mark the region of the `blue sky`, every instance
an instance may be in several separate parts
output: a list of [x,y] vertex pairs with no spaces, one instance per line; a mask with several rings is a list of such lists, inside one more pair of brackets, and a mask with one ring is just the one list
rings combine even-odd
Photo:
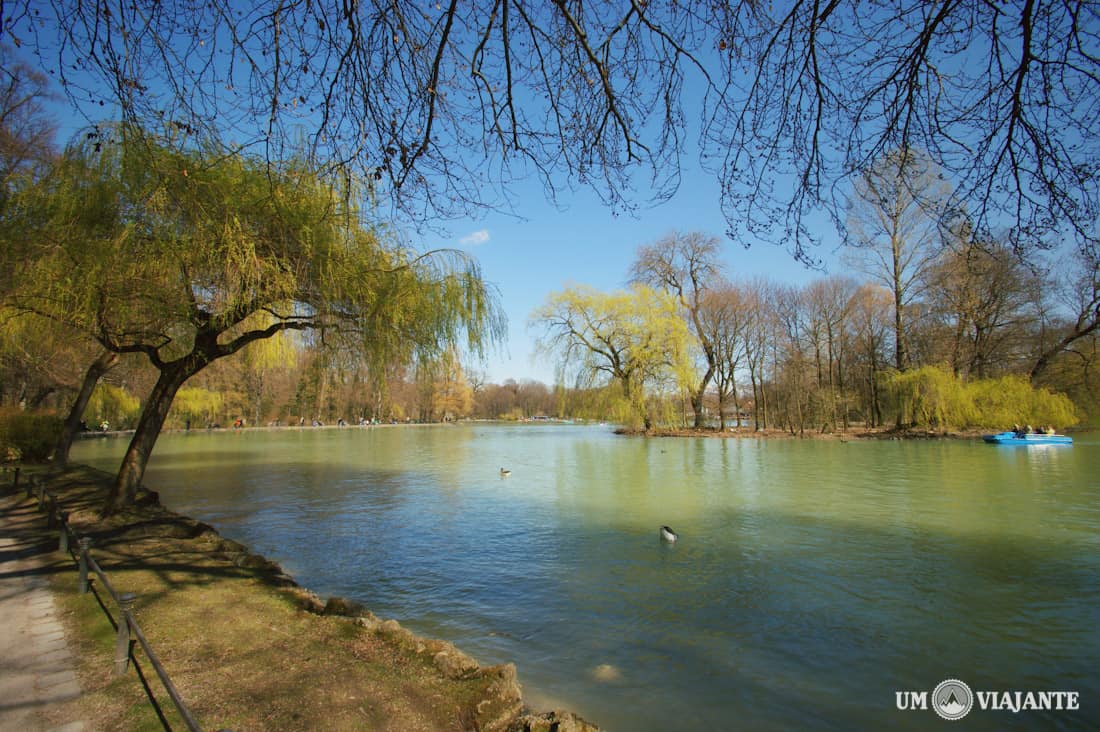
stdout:
[[[473,362],[467,365],[482,371],[489,382],[534,379],[551,385],[555,379],[555,364],[548,356],[536,354],[537,329],[528,328],[529,315],[553,292],[575,284],[585,284],[604,291],[625,287],[637,248],[672,232],[699,232],[719,237],[725,246],[725,275],[734,281],[764,275],[783,283],[803,283],[824,274],[800,264],[783,246],[756,243],[748,250],[724,236],[727,226],[721,211],[719,183],[713,174],[698,169],[698,129],[685,129],[680,188],[674,198],[654,207],[643,204],[653,194],[642,185],[632,200],[640,206],[632,213],[615,212],[586,187],[570,192],[566,180],[557,177],[558,202],[549,202],[541,182],[533,177],[511,185],[507,198],[515,202],[510,213],[487,213],[479,219],[424,222],[437,228],[436,233],[420,234],[406,232],[418,249],[455,248],[469,252],[480,261],[485,279],[497,287],[509,323],[506,343],[490,352],[483,363]],[[54,104],[59,126],[56,142],[63,144],[89,123],[61,96]],[[837,237],[830,224],[821,234],[824,243],[813,253],[828,268],[834,266]],[[93,119],[111,119],[111,104],[104,108],[88,103]],[[21,54],[33,66],[33,55]]]
[[[489,381],[532,378],[549,383],[554,379],[554,363],[535,352],[536,332],[528,328],[528,317],[553,292],[573,284],[584,284],[606,291],[624,286],[637,248],[672,232],[700,232],[720,237],[724,241],[726,274],[733,281],[763,275],[781,283],[803,284],[824,274],[804,267],[782,246],[755,243],[749,250],[725,238],[727,226],[721,211],[719,185],[714,176],[698,169],[698,120],[693,121],[692,112],[702,92],[689,73],[684,89],[687,129],[682,130],[681,185],[675,198],[658,206],[639,208],[635,214],[616,214],[587,188],[566,193],[567,182],[557,178],[560,208],[547,201],[540,181],[533,179],[522,181],[507,191],[506,199],[514,201],[514,215],[493,212],[473,220],[419,222],[429,227],[445,227],[447,234],[408,234],[413,244],[422,249],[453,247],[467,250],[480,261],[485,278],[498,288],[509,326],[507,341],[500,350],[490,353],[484,364],[472,364],[483,369]],[[838,272],[837,255],[838,236],[826,218],[821,217],[823,229],[817,233],[823,244],[810,254],[821,260],[827,271]],[[64,98],[58,102],[60,128],[58,140],[62,142],[85,123]],[[94,117],[110,119],[112,110],[95,92],[83,105]],[[984,59],[988,49],[975,47],[960,55],[953,52],[946,63],[965,63],[967,58]],[[81,72],[65,67],[70,80],[85,81]],[[192,40],[185,29],[180,29],[181,51]],[[28,46],[20,53],[30,64],[36,62]],[[642,186],[634,200],[645,201],[650,193]],[[149,82],[156,85],[157,69],[152,69]],[[87,87],[97,88],[94,78],[87,78]],[[194,61],[200,68],[205,64],[201,55]],[[56,60],[48,52],[45,57],[51,63]]]
[[[498,288],[509,325],[507,343],[501,350],[489,354],[483,367],[488,381],[500,383],[507,379],[534,379],[552,384],[555,364],[544,355],[536,357],[535,341],[539,330],[527,328],[530,313],[545,301],[549,293],[574,284],[586,284],[605,291],[624,287],[638,246],[655,241],[668,233],[697,231],[719,237],[723,241],[726,276],[735,281],[765,275],[779,282],[801,284],[824,274],[800,264],[783,246],[755,243],[749,250],[725,237],[726,224],[719,207],[719,185],[712,175],[688,168],[676,197],[660,205],[641,209],[634,214],[614,214],[591,192],[583,189],[561,196],[558,207],[547,201],[538,181],[525,182],[515,211],[523,220],[503,214],[490,214],[479,220],[449,222],[447,227],[452,236],[428,236],[421,241],[425,247],[455,247],[469,252],[480,261],[485,278]],[[829,229],[815,254],[829,269],[835,266],[836,233]],[[690,154],[684,162],[690,166]]]

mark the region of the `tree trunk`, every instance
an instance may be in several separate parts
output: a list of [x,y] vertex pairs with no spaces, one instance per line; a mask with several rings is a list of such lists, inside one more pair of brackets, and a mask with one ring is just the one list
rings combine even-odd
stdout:
[[737,388],[735,383],[731,393],[732,394],[735,410],[735,431],[740,433],[741,429],[740,418],[741,411],[739,398],[737,394]]
[[85,374],[81,387],[66,419],[53,454],[54,463],[59,466],[63,466],[67,464],[71,446],[76,434],[79,430],[82,418],[94,389],[103,375],[115,366],[118,362],[118,355],[110,351],[103,351],[99,357],[89,366]]
[[701,430],[704,426],[704,396],[703,391],[706,387],[702,387],[700,390],[691,393],[690,402],[691,402],[694,414],[693,427],[697,430]]
[[755,373],[755,369],[750,365],[749,376],[750,374],[750,381],[753,397],[753,412],[754,432],[761,430],[761,395],[758,389]]
[[1046,369],[1054,358],[1077,340],[1091,334],[1100,329],[1100,306],[1096,316],[1091,320],[1079,318],[1073,329],[1054,346],[1039,355],[1029,372],[1029,379],[1034,383]]
[[719,418],[719,432],[724,433],[726,429],[725,414],[724,415],[726,401],[725,396],[725,391],[724,386],[721,380],[719,380],[717,390],[718,402],[717,406]]
[[27,400],[27,407],[33,409],[39,409],[48,397],[57,390],[52,386],[40,386],[31,398]]
[[713,366],[708,366],[698,389],[691,394],[691,401],[694,413],[694,429],[699,430],[704,427],[704,399],[705,393],[713,377],[714,370]]
[[191,366],[191,358],[168,364],[162,369],[143,410],[133,437],[125,454],[117,477],[113,485],[103,512],[109,514],[132,504],[135,500],[142,481],[146,465],[163,426],[177,391],[197,369]]
[[874,426],[881,426],[883,422],[881,399],[879,386],[877,383],[877,368],[873,360],[872,362],[871,375],[872,399],[874,420],[875,420]]

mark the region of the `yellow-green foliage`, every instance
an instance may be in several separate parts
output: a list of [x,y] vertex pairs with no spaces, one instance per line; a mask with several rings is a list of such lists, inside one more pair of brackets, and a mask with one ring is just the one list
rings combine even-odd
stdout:
[[125,429],[133,426],[140,412],[141,405],[140,400],[124,389],[100,382],[96,387],[89,402],[84,414],[85,420],[93,430],[106,421],[112,429]]
[[62,419],[54,414],[44,413],[30,413],[11,409],[0,412],[0,457],[36,461],[46,460],[50,455],[59,438],[62,425]]
[[675,428],[685,426],[683,407],[683,401],[678,395],[672,396],[664,394],[650,398],[649,410],[655,426],[667,428]]
[[632,425],[635,417],[632,406],[623,396],[621,388],[617,385],[608,385],[599,387],[573,389],[562,395],[561,412],[577,418],[592,420],[609,420],[617,424]]
[[1030,424],[1036,427],[1051,425],[1062,427],[1076,424],[1078,420],[1073,403],[1066,395],[1053,392],[1044,387],[1035,388],[1025,378],[1017,376],[1007,376],[999,378],[978,381],[968,385],[978,417],[978,426],[1007,426],[1015,424],[1025,425]]
[[517,406],[498,416],[498,419],[506,421],[522,421],[524,418],[524,414],[522,408]]
[[545,333],[539,340],[539,347],[544,353],[557,355],[562,373],[572,372],[580,382],[595,385],[612,381],[618,384],[625,404],[614,404],[608,414],[621,423],[633,426],[652,422],[647,403],[647,392],[668,384],[685,385],[693,380],[690,356],[692,337],[681,314],[679,302],[667,293],[636,284],[631,289],[604,293],[587,286],[576,286],[550,294],[545,304],[531,314],[531,324],[543,326]]
[[202,424],[217,422],[222,411],[224,402],[223,394],[202,388],[184,387],[177,392],[173,405],[170,417],[182,422],[193,420]]
[[884,377],[884,385],[901,415],[901,422],[908,425],[934,427],[960,426],[969,424],[972,418],[973,407],[962,382],[950,372],[933,366],[928,366],[903,372],[891,372]]
[[1076,424],[1078,420],[1072,403],[1066,396],[1033,386],[1024,377],[1012,376],[964,382],[947,369],[926,365],[919,369],[903,372],[892,372],[884,376],[883,385],[901,416],[901,423],[913,426],[940,428],[986,428],[1005,429],[1015,424],[1066,426]]

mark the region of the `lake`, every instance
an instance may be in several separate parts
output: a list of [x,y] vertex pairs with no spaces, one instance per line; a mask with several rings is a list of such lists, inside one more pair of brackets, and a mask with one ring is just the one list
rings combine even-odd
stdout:
[[[1100,434],[1080,434],[1072,447],[1004,447],[963,440],[849,441],[621,437],[604,426],[471,424],[454,426],[249,430],[166,434],[158,443],[144,481],[169,508],[205,521],[283,566],[298,582],[322,595],[347,596],[421,634],[453,641],[484,664],[515,661],[527,701],[536,707],[564,706],[612,731],[921,728],[943,723],[931,710],[898,710],[900,691],[928,692],[945,679],[959,679],[977,691],[1073,691],[1079,693],[1080,711],[992,711],[975,705],[959,729],[1085,729],[1100,723]],[[75,444],[72,459],[114,472],[127,444],[123,439],[93,439]],[[674,545],[659,540],[662,523],[679,532]]]

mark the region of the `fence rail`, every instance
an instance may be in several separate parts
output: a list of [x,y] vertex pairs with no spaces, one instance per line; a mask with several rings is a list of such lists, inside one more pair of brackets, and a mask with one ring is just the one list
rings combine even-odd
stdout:
[[[58,530],[58,550],[73,555],[71,539],[75,539],[78,548],[75,553],[78,570],[79,591],[83,595],[91,590],[90,574],[94,574],[118,608],[118,615],[114,662],[116,675],[120,676],[128,670],[134,651],[135,641],[143,650],[186,726],[192,732],[201,732],[201,728],[188,708],[158,657],[148,642],[132,611],[136,596],[131,593],[119,594],[91,553],[92,541],[90,537],[81,537],[68,523],[68,513],[63,511],[57,496],[47,489],[40,476],[32,475],[25,483],[26,498],[36,498],[38,511],[46,513],[48,526]],[[19,489],[20,471],[16,467],[12,487],[13,492]],[[112,621],[109,610],[104,604],[104,610]]]

